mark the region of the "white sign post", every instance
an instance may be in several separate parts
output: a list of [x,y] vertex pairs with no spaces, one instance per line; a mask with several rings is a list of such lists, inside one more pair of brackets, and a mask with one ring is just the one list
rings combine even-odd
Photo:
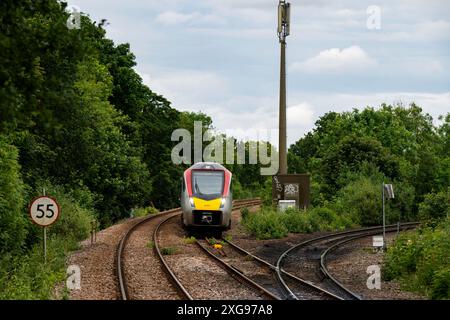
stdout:
[[385,184],[383,181],[382,188],[382,204],[383,224],[383,246],[384,250],[386,248],[385,229],[386,222],[385,215],[385,197],[388,199],[392,199],[394,198],[394,194],[392,184]]
[[39,226],[43,227],[43,231],[44,237],[43,241],[44,253],[44,260],[46,263],[46,253],[47,249],[46,238],[46,228],[56,222],[59,217],[60,213],[60,208],[56,200],[53,198],[46,196],[44,190],[44,195],[33,199],[30,205],[29,210],[30,217],[33,223]]
[[373,236],[372,240],[373,242],[373,247],[377,248],[379,249],[384,247],[384,240],[382,236]]

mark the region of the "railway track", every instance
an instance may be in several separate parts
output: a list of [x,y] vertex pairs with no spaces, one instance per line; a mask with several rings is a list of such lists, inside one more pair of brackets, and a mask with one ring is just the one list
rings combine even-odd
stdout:
[[129,239],[133,232],[139,227],[147,223],[152,222],[160,218],[173,214],[176,216],[176,214],[181,212],[181,208],[177,208],[169,210],[157,214],[146,217],[137,222],[129,228],[121,239],[117,247],[116,258],[116,277],[117,277],[120,299],[127,300],[131,299],[129,291],[127,278],[125,272],[125,266],[124,262],[125,258],[125,250]]
[[[220,240],[230,245],[222,251],[215,251],[210,249],[200,241],[197,241],[198,245],[209,254],[222,263],[226,268],[230,268],[238,272],[239,276],[244,277],[246,281],[255,283],[262,290],[267,291],[278,300],[288,299],[289,297],[285,295],[283,289],[277,281],[276,272],[276,266],[275,266],[253,254],[238,246],[229,240],[222,239]],[[339,297],[330,292],[301,279],[288,272],[282,271],[291,284],[304,299],[317,300],[337,300]]]
[[[133,233],[139,228],[149,223],[156,223],[153,233],[153,238],[154,250],[164,272],[173,285],[173,286],[181,299],[193,300],[193,297],[187,290],[170,267],[161,251],[158,239],[159,233],[163,225],[181,214],[181,208],[176,208],[153,215],[141,219],[129,228],[121,239],[117,247],[116,254],[116,274],[118,285],[120,299],[125,300],[133,299],[130,293],[126,272],[125,259],[128,242]],[[262,202],[258,199],[247,199],[245,200],[238,200],[234,201],[233,206],[234,210],[249,206],[258,205]]]
[[[204,240],[195,240],[196,246],[231,276],[266,299],[290,299],[295,300],[318,299],[331,299],[336,300],[361,299],[358,295],[341,284],[327,269],[327,261],[331,253],[348,242],[379,233],[382,227],[367,228],[335,233],[311,239],[293,246],[281,254],[275,266],[270,263],[247,251],[227,239],[220,239],[228,244],[226,249],[227,253],[220,255]],[[152,235],[154,253],[162,270],[180,299],[194,300],[194,296],[183,283],[168,262],[162,251],[159,238],[162,227],[181,214],[180,207],[143,218],[130,227],[119,242],[116,255],[116,272],[121,300],[134,299],[129,290],[127,276],[125,271],[126,267],[124,263],[128,241],[132,235],[138,228],[150,223],[154,224]],[[282,267],[285,263],[294,258],[298,259],[299,255],[307,258],[306,264],[313,265],[314,271],[307,277]],[[257,199],[250,199],[246,200],[238,200],[233,203],[233,210],[256,205],[260,205],[261,201]],[[260,275],[241,270],[250,264],[250,270],[262,269]],[[397,224],[386,227],[387,232],[396,231]],[[415,227],[415,223],[402,224],[402,228]],[[299,262],[305,264],[305,260]]]
[[[343,300],[361,300],[360,296],[347,288],[335,278],[331,275],[326,266],[326,262],[328,255],[339,247],[351,241],[377,234],[382,230],[382,227],[372,227],[334,233],[310,239],[293,246],[281,254],[277,262],[276,267],[277,277],[280,283],[289,299],[298,300],[300,299],[296,291],[287,282],[285,278],[287,271],[282,268],[286,262],[293,264],[297,272],[293,272],[299,279],[314,284],[318,287],[331,293]],[[397,231],[397,225],[388,225],[385,232],[393,232]],[[402,229],[414,227],[418,223],[405,223],[401,225]],[[300,276],[298,270],[302,270]],[[309,280],[304,280],[306,276]]]

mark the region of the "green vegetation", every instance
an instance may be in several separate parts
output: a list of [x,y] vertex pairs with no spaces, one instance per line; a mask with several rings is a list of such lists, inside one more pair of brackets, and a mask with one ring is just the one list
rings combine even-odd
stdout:
[[1,239],[0,253],[2,253],[19,250],[24,242],[26,234],[26,225],[27,221],[23,211],[24,199],[24,186],[20,174],[20,167],[18,163],[18,149],[7,143],[0,137],[0,227],[0,241]]
[[407,232],[399,236],[388,250],[384,264],[383,276],[387,280],[399,279],[404,288],[408,290],[418,292],[427,296],[432,299],[450,299],[450,187],[447,190],[429,194],[424,197],[424,201],[419,206],[419,217],[422,223],[422,227],[417,230]]
[[206,239],[209,244],[214,246],[214,245],[218,244],[224,246],[227,244],[225,242],[221,240],[217,240],[217,239],[213,237],[214,238],[206,238]]
[[153,241],[151,240],[149,240],[146,245],[148,247],[146,248],[153,249],[155,245]]
[[187,244],[193,244],[198,240],[193,236],[189,236],[191,237],[184,237],[183,241]]
[[340,203],[353,213],[355,222],[365,225],[371,225],[380,223],[379,199],[382,181],[394,184],[395,199],[389,200],[387,211],[393,221],[400,219],[402,221],[417,219],[420,205],[428,193],[444,191],[450,186],[450,146],[448,136],[450,129],[450,113],[440,119],[440,126],[433,125],[433,119],[414,103],[408,107],[383,105],[378,109],[368,107],[361,111],[357,110],[342,113],[330,112],[321,117],[316,123],[316,127],[290,147],[288,157],[289,172],[294,173],[310,172],[312,182],[312,205],[316,207],[327,206],[328,202]]
[[[128,44],[116,44],[105,36],[105,19],[97,23],[84,14],[81,18],[81,28],[69,30],[66,25],[69,15],[65,10],[66,3],[55,0],[34,1],[30,0],[18,1],[6,0],[0,2],[0,250],[0,299],[14,298],[37,299],[52,297],[52,286],[65,277],[64,261],[68,252],[77,248],[77,242],[88,236],[91,220],[96,218],[101,229],[131,216],[142,216],[178,206],[179,178],[187,165],[173,166],[170,153],[177,142],[170,141],[174,129],[184,128],[193,133],[193,121],[202,121],[204,131],[212,127],[212,119],[203,113],[181,112],[173,108],[170,102],[147,87],[135,70],[135,57]],[[28,221],[27,206],[32,198],[41,194],[45,186],[46,194],[57,198],[61,205],[61,217],[49,230],[49,262],[43,266],[40,251],[42,244],[42,230]],[[239,166],[232,166],[237,184],[236,198],[248,196],[250,189],[266,178],[259,175],[259,164],[240,170]]]
[[419,206],[419,218],[423,221],[433,224],[438,222],[444,218],[450,218],[450,188],[445,191],[435,193],[431,193],[425,196],[424,200]]
[[245,220],[248,216],[250,213],[248,208],[246,207],[244,207],[240,209],[240,211],[242,219],[244,219]]
[[227,234],[222,238],[227,241],[232,241],[233,238],[231,234]]
[[[48,192],[58,198],[61,209],[64,213],[55,225],[48,229],[47,240],[47,263],[44,263],[42,247],[42,229],[29,223],[23,225],[28,239],[34,239],[33,243],[29,244],[25,241],[19,244],[19,249],[3,251],[0,260],[0,299],[52,299],[55,284],[66,280],[66,261],[67,253],[78,248],[78,242],[88,237],[90,229],[90,223],[94,214],[92,210],[86,208],[69,192],[60,187],[56,187],[44,182],[40,187],[45,187]],[[9,229],[3,234],[11,234]],[[6,217],[2,211],[0,217]],[[0,199],[5,199],[2,194]],[[17,237],[12,239],[21,239]]]
[[243,224],[248,231],[258,239],[268,239],[285,237],[289,232],[296,233],[308,233],[316,231],[337,230],[342,230],[354,226],[354,225],[349,215],[344,213],[338,214],[332,209],[324,207],[315,208],[305,211],[289,208],[283,212],[278,212],[274,209],[269,207],[264,207],[260,212],[246,216],[243,220]]
[[[202,121],[204,131],[213,127],[212,119],[204,113],[181,112],[173,108],[170,102],[147,87],[134,69],[136,62],[128,44],[116,44],[105,36],[105,19],[97,23],[83,14],[80,29],[69,30],[66,25],[69,14],[65,11],[66,3],[53,0],[0,1],[0,298],[51,299],[54,284],[65,277],[64,265],[68,252],[77,248],[77,241],[88,237],[91,219],[98,219],[101,229],[128,217],[153,214],[160,210],[178,207],[179,179],[187,165],[172,165],[171,150],[178,143],[169,139],[175,129],[184,128],[193,134],[195,121]],[[442,118],[438,127],[417,105],[407,107],[383,105],[378,109],[369,108],[340,113],[329,112],[316,121],[316,127],[290,147],[288,157],[290,173],[310,172],[312,179],[312,208],[306,212],[289,211],[278,215],[269,208],[255,214],[242,211],[246,227],[259,238],[282,237],[289,232],[307,232],[345,228],[349,226],[378,224],[380,220],[379,197],[381,182],[394,183],[396,198],[387,203],[388,222],[424,219],[434,233],[448,210],[441,205],[448,197],[450,174],[449,139],[450,115]],[[61,203],[61,217],[49,230],[49,261],[44,266],[41,255],[42,230],[28,221],[27,206],[32,198],[42,193],[43,188]],[[227,165],[233,173],[233,198],[261,197],[265,205],[271,205],[271,178],[260,174],[261,164],[242,165]],[[447,269],[441,269],[434,277],[444,284]],[[249,150],[250,144],[245,142],[245,150]]]
[[163,247],[165,248],[161,248],[161,254],[164,255],[171,255],[177,252],[177,248],[175,247]]
[[423,227],[418,230],[406,232],[398,237],[393,245],[388,250],[382,274],[386,280],[399,279],[405,289],[418,292],[427,296],[432,299],[450,299],[450,219],[443,219],[436,227]]
[[144,208],[140,208],[132,209],[131,212],[131,216],[134,217],[141,217],[145,216],[159,213],[159,210],[151,206],[149,206]]

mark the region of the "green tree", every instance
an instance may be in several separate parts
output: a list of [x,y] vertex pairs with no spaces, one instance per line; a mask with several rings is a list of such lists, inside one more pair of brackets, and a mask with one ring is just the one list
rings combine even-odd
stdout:
[[26,220],[23,208],[24,202],[24,186],[20,176],[20,167],[18,163],[18,150],[13,146],[7,143],[5,139],[0,136],[0,240],[1,244],[0,249],[0,254],[11,251],[21,249],[26,236]]

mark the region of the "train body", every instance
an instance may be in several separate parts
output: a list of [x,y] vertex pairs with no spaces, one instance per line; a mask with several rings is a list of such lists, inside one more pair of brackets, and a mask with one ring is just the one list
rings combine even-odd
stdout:
[[182,223],[185,228],[192,230],[198,230],[212,228],[217,231],[222,231],[231,227],[232,196],[232,176],[231,172],[221,165],[217,163],[207,162],[200,162],[193,165],[185,171],[181,180],[181,192],[180,199],[182,211]]

